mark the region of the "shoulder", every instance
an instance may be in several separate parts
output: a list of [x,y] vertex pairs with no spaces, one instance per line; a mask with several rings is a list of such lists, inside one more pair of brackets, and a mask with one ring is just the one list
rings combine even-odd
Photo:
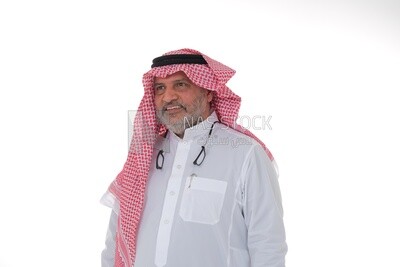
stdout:
[[223,124],[218,124],[216,134],[220,140],[225,141],[226,144],[228,144],[233,153],[237,152],[243,156],[245,161],[242,163],[248,163],[254,161],[269,168],[273,169],[276,175],[279,175],[278,167],[271,152],[269,150],[254,134],[254,138],[249,136],[244,133],[229,127]]
[[241,132],[221,123],[217,124],[214,137],[215,141],[226,142],[224,143],[229,144],[232,149],[240,150],[241,152],[245,152],[245,151],[249,152],[253,151],[258,153],[264,151],[262,145],[255,139]]

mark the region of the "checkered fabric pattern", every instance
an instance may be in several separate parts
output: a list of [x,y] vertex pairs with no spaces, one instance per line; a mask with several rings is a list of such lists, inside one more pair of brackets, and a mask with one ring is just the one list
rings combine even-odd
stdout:
[[249,131],[236,123],[240,106],[241,98],[231,91],[226,85],[227,81],[235,74],[234,70],[215,60],[193,49],[183,49],[169,52],[163,55],[184,54],[191,54],[202,55],[207,62],[207,65],[193,64],[179,64],[155,67],[143,75],[144,95],[140,103],[134,122],[133,138],[126,162],[122,170],[108,189],[119,202],[119,213],[116,242],[115,267],[132,267],[134,262],[136,247],[136,236],[143,208],[144,196],[155,141],[157,136],[165,133],[166,127],[157,123],[154,101],[154,92],[153,85],[154,77],[165,77],[182,70],[192,82],[198,86],[209,90],[214,91],[213,101],[213,107],[222,123],[255,139],[264,147],[271,160],[273,160],[272,154],[260,140]]

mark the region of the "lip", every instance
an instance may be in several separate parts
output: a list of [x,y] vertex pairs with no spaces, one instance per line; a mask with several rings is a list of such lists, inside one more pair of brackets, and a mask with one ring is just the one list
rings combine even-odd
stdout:
[[181,106],[168,106],[170,107],[167,107],[166,106],[165,111],[171,111],[175,110],[180,109],[183,107]]
[[183,110],[183,106],[179,105],[175,105],[173,106],[169,106],[164,108],[164,112],[170,114],[170,115],[178,113],[182,111]]
[[184,107],[181,105],[170,105],[172,106],[168,106],[164,107],[164,112],[174,112],[180,110],[182,110]]

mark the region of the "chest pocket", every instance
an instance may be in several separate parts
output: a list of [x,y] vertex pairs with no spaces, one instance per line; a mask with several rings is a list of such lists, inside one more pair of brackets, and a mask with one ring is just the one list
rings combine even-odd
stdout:
[[200,177],[193,174],[191,176],[187,177],[183,194],[179,213],[181,218],[185,221],[207,224],[215,224],[219,221],[227,186],[227,182],[218,180]]

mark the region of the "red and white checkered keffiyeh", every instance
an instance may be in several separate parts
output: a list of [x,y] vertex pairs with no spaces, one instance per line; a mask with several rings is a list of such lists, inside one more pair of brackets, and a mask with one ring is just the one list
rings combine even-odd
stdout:
[[231,91],[226,85],[227,81],[235,74],[234,70],[211,58],[193,49],[183,49],[169,52],[163,55],[186,54],[202,55],[208,64],[179,64],[155,67],[143,75],[144,95],[139,106],[134,122],[133,138],[126,162],[122,170],[110,186],[109,191],[115,196],[119,203],[119,213],[116,240],[115,267],[132,267],[134,262],[136,247],[136,236],[143,208],[145,191],[156,136],[164,134],[166,130],[164,126],[159,124],[156,118],[153,83],[154,77],[160,77],[164,78],[179,71],[183,71],[191,81],[199,87],[214,91],[213,106],[219,118],[222,123],[255,139],[264,147],[271,160],[273,160],[272,155],[262,142],[249,131],[236,123],[240,106],[241,98]]

